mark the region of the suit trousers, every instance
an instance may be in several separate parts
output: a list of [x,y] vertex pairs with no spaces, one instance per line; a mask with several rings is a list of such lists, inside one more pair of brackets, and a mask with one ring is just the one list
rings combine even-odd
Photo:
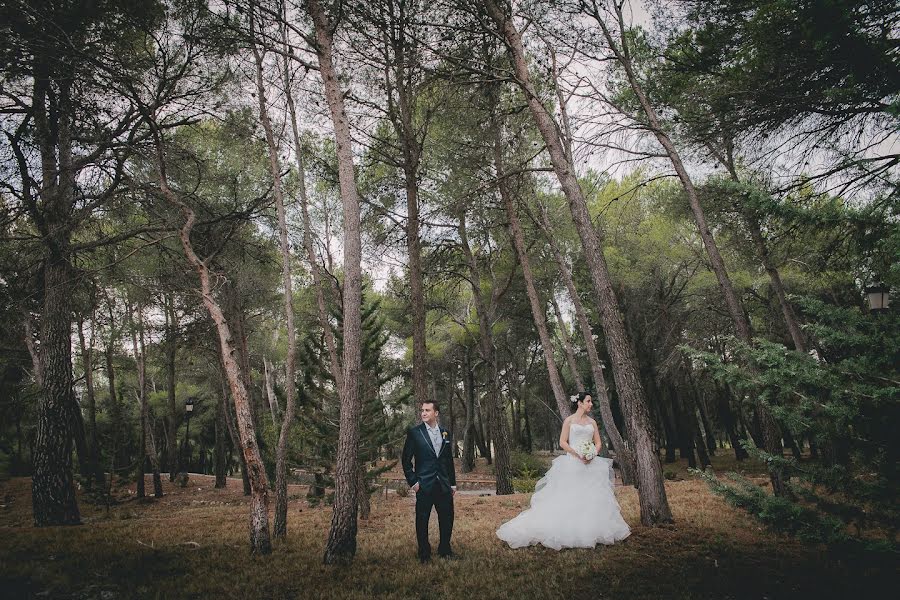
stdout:
[[453,491],[443,489],[441,485],[436,485],[426,492],[420,488],[416,495],[416,532],[418,547],[418,556],[420,560],[428,560],[431,556],[431,547],[428,537],[428,530],[432,507],[436,509],[438,519],[440,539],[439,538],[438,552],[439,556],[448,556],[452,554],[450,543],[452,532],[454,516]]

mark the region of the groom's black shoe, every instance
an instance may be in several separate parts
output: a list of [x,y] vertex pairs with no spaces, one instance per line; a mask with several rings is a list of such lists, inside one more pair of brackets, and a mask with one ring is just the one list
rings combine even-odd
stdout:
[[431,557],[429,556],[419,556],[419,560],[420,564],[430,564],[431,562]]

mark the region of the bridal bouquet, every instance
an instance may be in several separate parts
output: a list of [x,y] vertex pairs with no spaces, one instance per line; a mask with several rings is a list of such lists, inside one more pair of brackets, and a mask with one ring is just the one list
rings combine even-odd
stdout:
[[584,440],[578,447],[578,451],[584,459],[591,460],[597,455],[596,448],[593,443],[589,440]]

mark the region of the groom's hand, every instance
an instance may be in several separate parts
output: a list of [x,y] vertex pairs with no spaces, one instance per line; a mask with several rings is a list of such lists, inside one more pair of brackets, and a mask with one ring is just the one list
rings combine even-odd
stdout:
[[454,497],[457,491],[457,486],[451,486],[451,495]]
[[417,492],[419,490],[420,484],[418,481],[412,488],[411,488],[413,492]]

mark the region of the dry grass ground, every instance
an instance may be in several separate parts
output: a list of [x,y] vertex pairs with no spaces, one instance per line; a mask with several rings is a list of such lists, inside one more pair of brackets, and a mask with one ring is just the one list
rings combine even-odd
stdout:
[[[3,598],[361,598],[459,598],[465,600],[499,598],[710,599],[880,598],[897,589],[896,565],[872,563],[868,556],[836,556],[763,531],[754,521],[726,505],[678,466],[687,479],[668,482],[667,489],[677,524],[667,528],[641,528],[636,491],[617,487],[617,495],[633,536],[616,546],[556,552],[538,547],[512,551],[495,538],[494,529],[528,505],[528,494],[501,497],[457,496],[454,547],[462,560],[420,566],[415,557],[413,498],[375,495],[371,519],[360,526],[357,558],[349,568],[322,566],[321,559],[331,516],[330,508],[309,508],[300,485],[290,491],[289,541],[278,545],[270,557],[249,557],[247,549],[247,504],[238,479],[231,479],[226,490],[214,490],[212,478],[193,475],[187,489],[165,485],[166,497],[160,500],[127,500],[106,511],[82,501],[83,527],[34,529],[31,524],[29,479],[0,482],[0,593]],[[573,499],[572,510],[590,510]],[[432,540],[437,538],[435,518]]]

